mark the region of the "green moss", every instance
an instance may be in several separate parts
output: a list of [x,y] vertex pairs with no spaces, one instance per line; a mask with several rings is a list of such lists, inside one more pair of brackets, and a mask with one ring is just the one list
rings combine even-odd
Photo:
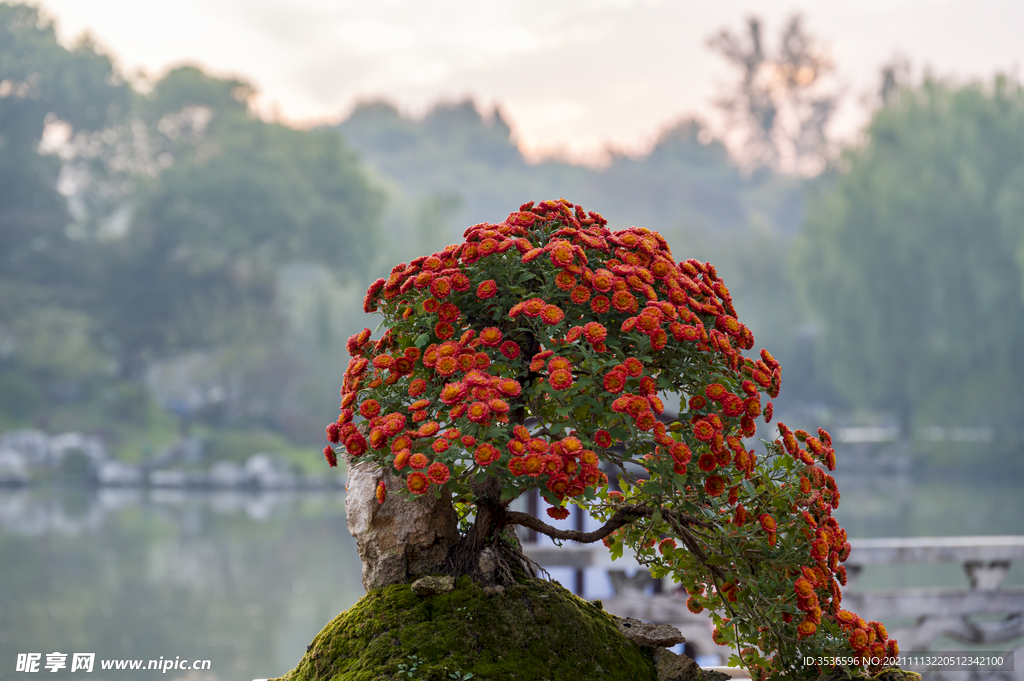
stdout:
[[619,634],[612,616],[555,584],[534,579],[508,589],[502,595],[488,596],[481,587],[465,576],[450,593],[428,597],[415,596],[408,585],[394,585],[371,591],[353,607],[338,616],[319,633],[296,668],[279,681],[376,681],[396,679],[415,681],[448,681],[453,673],[472,674],[473,681],[551,681],[574,678],[631,681],[655,681],[656,675],[650,649],[642,648]]

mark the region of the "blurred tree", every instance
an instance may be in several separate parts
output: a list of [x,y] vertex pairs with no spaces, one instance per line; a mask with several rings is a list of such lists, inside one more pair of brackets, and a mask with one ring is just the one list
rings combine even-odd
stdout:
[[1019,397],[1024,371],[1018,356],[1024,339],[1024,91],[1017,82],[999,76],[991,86],[973,84],[964,87],[928,80],[915,89],[904,89],[876,114],[867,131],[867,142],[845,153],[839,170],[821,188],[811,203],[799,263],[800,281],[809,302],[825,327],[820,349],[837,387],[858,405],[896,413],[905,425],[1019,425],[1024,419],[1024,406]]
[[838,91],[827,83],[834,68],[824,48],[807,33],[801,15],[795,14],[781,32],[778,49],[773,53],[765,47],[762,21],[756,17],[748,18],[745,35],[723,29],[709,40],[709,45],[723,56],[740,76],[735,91],[722,99],[718,104],[728,115],[734,128],[741,131],[747,160],[751,165],[800,172],[815,172],[821,169],[827,144],[826,129],[837,106]]
[[58,272],[55,264],[68,264],[66,227],[71,220],[64,197],[57,190],[62,161],[56,156],[39,154],[44,131],[67,137],[79,131],[101,130],[112,116],[123,115],[128,105],[128,89],[120,82],[108,57],[99,54],[87,39],[71,51],[58,44],[53,25],[32,6],[2,3],[0,9],[0,276],[50,282]]
[[80,395],[85,385],[106,373],[103,355],[91,340],[92,320],[77,309],[81,306],[83,246],[72,228],[74,221],[66,196],[66,165],[56,152],[72,138],[98,136],[129,109],[130,89],[121,82],[110,61],[86,39],[70,50],[58,44],[54,27],[35,7],[0,2],[0,291],[0,411],[0,423],[6,418],[38,423],[47,405]]
[[215,79],[190,66],[171,71],[141,100],[138,108],[150,154],[160,169],[135,198],[136,207],[127,234],[106,250],[110,257],[102,263],[104,284],[95,300],[96,312],[117,352],[122,374],[136,377],[152,358],[255,338],[265,343],[276,336],[279,318],[274,308],[276,281],[280,266],[293,262],[323,263],[343,281],[363,278],[378,246],[378,220],[383,198],[359,169],[355,156],[331,132],[305,132],[256,119],[246,107],[252,89],[242,81]]

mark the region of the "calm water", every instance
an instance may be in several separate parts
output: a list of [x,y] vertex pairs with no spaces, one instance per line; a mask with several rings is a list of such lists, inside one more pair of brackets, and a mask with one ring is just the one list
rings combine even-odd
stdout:
[[[345,529],[343,498],[336,494],[282,494],[186,493],[159,491],[38,489],[0,491],[0,679],[31,678],[15,672],[18,653],[51,653],[96,652],[96,670],[85,678],[118,679],[150,678],[231,681],[280,675],[295,665],[320,627],[363,595],[355,544]],[[106,658],[157,658],[211,660],[211,670],[204,673],[100,671],[98,660]],[[79,678],[83,672],[70,673],[70,655],[67,668],[55,674],[42,669],[47,678]]]
[[[354,541],[345,530],[343,495],[336,493],[255,493],[56,488],[0,489],[0,680],[32,678],[15,672],[18,653],[51,653],[95,652],[97,670],[84,678],[120,680],[154,678],[196,681],[233,681],[278,676],[294,666],[320,627],[363,595]],[[858,472],[877,469],[876,462],[841,461],[838,477],[843,497],[838,517],[853,537],[995,534],[1024,534],[1024,486],[1018,478],[927,475],[897,465],[870,478]],[[921,586],[965,587],[967,581],[958,565],[872,567],[858,580],[857,589]],[[211,660],[211,670],[204,672],[100,671],[99,659],[170,659]],[[605,585],[588,574],[586,596],[602,598]],[[1014,565],[1008,584],[1024,584],[1024,565]],[[67,668],[46,678],[81,678],[82,672],[70,672],[70,655]],[[565,584],[572,580],[552,571]]]

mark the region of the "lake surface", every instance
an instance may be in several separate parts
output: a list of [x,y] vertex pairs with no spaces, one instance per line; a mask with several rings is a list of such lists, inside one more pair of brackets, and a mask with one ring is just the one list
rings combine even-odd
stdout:
[[[15,671],[18,654],[40,653],[45,678],[81,678],[82,672],[70,672],[72,652],[96,653],[96,670],[84,678],[107,680],[146,678],[189,681],[243,681],[280,675],[295,665],[316,633],[332,618],[355,602],[363,593],[354,541],[345,528],[342,492],[190,492],[173,490],[54,487],[0,489],[0,680],[32,678]],[[837,515],[852,537],[1024,534],[1024,484],[1016,477],[927,475],[898,465],[879,474],[874,463],[841,458],[837,478],[844,497]],[[856,589],[920,586],[966,587],[966,578],[958,564],[867,569],[857,582]],[[101,671],[100,659],[160,659],[210,660],[209,671]],[[608,581],[588,571],[584,595],[593,599],[609,595]],[[52,652],[68,653],[68,667],[52,675],[43,666]],[[1014,565],[1007,584],[1024,584],[1024,565]],[[569,586],[573,576],[552,570],[553,576]]]
[[[323,625],[363,595],[356,545],[345,528],[343,495],[320,493],[195,493],[146,490],[21,489],[0,491],[0,679],[27,678],[15,672],[18,653],[52,653],[95,652],[97,669],[86,678],[113,679],[149,678],[230,681],[277,676],[292,668]],[[99,660],[109,658],[210,660],[210,670],[202,672],[100,671]],[[70,655],[67,668],[46,678],[79,678],[82,672],[70,673]]]

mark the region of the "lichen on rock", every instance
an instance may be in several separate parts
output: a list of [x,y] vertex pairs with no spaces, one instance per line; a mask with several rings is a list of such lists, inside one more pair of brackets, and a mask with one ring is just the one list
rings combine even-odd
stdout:
[[422,597],[414,594],[409,584],[395,584],[370,591],[362,600],[328,624],[314,639],[298,666],[278,681],[378,681],[410,678],[402,671],[416,667],[414,679],[425,681],[449,681],[451,673],[472,674],[474,681],[561,681],[569,679],[620,681],[657,681],[653,650],[639,645],[621,635],[612,616],[554,583],[531,579],[490,596],[470,577],[461,577],[450,593]]

